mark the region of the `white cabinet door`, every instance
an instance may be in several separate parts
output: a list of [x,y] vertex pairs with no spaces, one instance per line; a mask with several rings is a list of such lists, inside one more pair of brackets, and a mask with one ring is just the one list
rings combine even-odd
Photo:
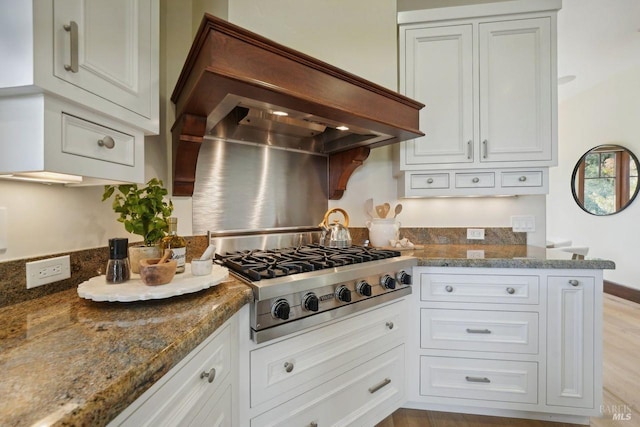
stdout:
[[446,27],[422,28],[407,30],[405,34],[404,92],[409,96],[426,104],[426,108],[420,110],[420,127],[426,130],[426,136],[404,143],[404,162],[408,165],[447,163],[473,163],[474,152],[473,99],[473,29],[471,24]]
[[534,160],[552,160],[552,106],[551,17],[497,22],[479,23],[479,78],[481,162],[518,162]]
[[54,65],[53,72],[55,76],[105,99],[148,118],[152,117],[152,96],[151,91],[154,86],[151,69],[152,43],[151,19],[152,15],[151,0],[55,0],[53,21]]
[[595,281],[593,277],[575,276],[549,276],[548,281],[547,382],[547,405],[594,408],[594,378],[596,374],[594,356],[596,351],[594,339],[595,323],[594,301],[595,295]]

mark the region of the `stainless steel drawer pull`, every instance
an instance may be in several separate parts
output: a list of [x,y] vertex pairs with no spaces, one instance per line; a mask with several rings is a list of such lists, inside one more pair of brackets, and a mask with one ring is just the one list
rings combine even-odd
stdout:
[[294,368],[294,364],[289,362],[285,362],[284,365],[285,371],[288,373],[292,372]]
[[451,285],[447,285],[445,288],[446,292],[452,293],[451,292],[453,291],[453,287]]
[[481,180],[477,177],[474,177],[472,180],[473,183],[477,183]]
[[482,141],[483,151],[482,157],[486,159],[487,157],[487,146],[488,142],[486,139]]
[[79,69],[78,60],[78,24],[74,21],[70,21],[70,23],[63,25],[64,30],[70,33],[70,64],[64,64],[65,71],[70,71],[74,73],[77,73]]
[[472,140],[469,140],[467,143],[467,159],[472,159],[473,152],[472,149]]
[[115,146],[115,142],[113,138],[109,136],[105,136],[105,137],[97,142],[98,146],[107,148],[108,149],[113,149]]
[[519,179],[520,182],[525,182],[527,179],[527,177],[525,176],[520,176]]
[[467,382],[486,383],[490,383],[490,381],[488,378],[484,377],[478,377],[466,376],[465,378]]
[[428,183],[426,184],[432,184],[434,182],[433,178],[428,178],[426,182]]
[[204,378],[208,378],[208,382],[211,383],[213,382],[215,378],[216,372],[215,368],[213,368],[208,372],[204,371],[200,374],[200,378],[202,379]]
[[515,289],[511,287],[507,287],[506,290],[508,294],[513,294],[515,293]]
[[466,331],[467,333],[478,334],[491,334],[491,330],[487,329],[475,329],[467,328]]
[[394,323],[392,322],[386,322],[386,327],[391,330],[392,329],[394,328]]
[[374,386],[369,388],[368,391],[372,394],[376,392],[381,389],[387,385],[391,383],[391,379],[387,378],[380,383]]
[[572,279],[568,281],[569,284],[573,286],[574,286],[574,287],[579,285],[579,281],[574,279]]

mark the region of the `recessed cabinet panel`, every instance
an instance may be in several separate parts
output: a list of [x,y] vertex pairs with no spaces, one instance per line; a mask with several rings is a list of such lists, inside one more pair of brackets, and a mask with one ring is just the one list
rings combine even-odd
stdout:
[[495,174],[492,172],[487,172],[483,173],[455,173],[455,184],[456,188],[493,188],[495,185]]
[[533,19],[483,23],[479,23],[480,93],[480,138],[482,146],[481,162],[512,161],[551,160],[551,142],[552,138],[551,119],[552,92],[551,83],[551,53],[550,26],[551,18],[537,18]]
[[539,304],[539,277],[530,275],[517,276],[513,275],[488,274],[484,275],[476,274],[420,274],[421,296],[421,301],[437,301],[481,303],[530,304]]
[[411,185],[410,183],[412,189],[444,189],[449,188],[449,174],[412,174],[411,177]]
[[468,24],[448,27],[425,28],[407,31],[407,42],[405,49],[412,51],[407,54],[407,65],[405,69],[407,95],[419,100],[428,106],[420,111],[420,127],[427,130],[424,137],[406,143],[405,160],[407,164],[419,164],[473,162],[473,95],[472,26]]
[[539,187],[543,186],[543,175],[542,171],[521,171],[516,172],[503,172],[500,174],[501,178],[501,185],[504,187]]
[[106,1],[84,0],[55,0],[53,33],[54,41],[54,68],[53,73],[57,77],[148,118],[152,116],[151,106],[152,102],[151,90],[154,85],[151,70],[151,0],[114,0]]

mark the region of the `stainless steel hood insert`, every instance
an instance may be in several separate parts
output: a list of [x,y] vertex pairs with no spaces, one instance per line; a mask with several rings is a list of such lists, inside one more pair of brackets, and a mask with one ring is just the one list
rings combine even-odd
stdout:
[[[414,138],[423,135],[418,128],[419,111],[424,105],[392,91],[210,15],[205,14],[171,98],[176,106],[176,122],[172,128],[174,155],[174,195],[192,195],[199,147],[205,135],[219,139],[268,144],[329,155],[329,198],[340,198],[351,173],[368,155],[370,148]],[[280,119],[274,118],[274,112],[285,112],[289,116]]]

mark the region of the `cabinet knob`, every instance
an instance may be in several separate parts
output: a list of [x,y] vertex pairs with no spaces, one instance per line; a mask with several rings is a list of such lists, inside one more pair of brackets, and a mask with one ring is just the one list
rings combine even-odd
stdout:
[[519,179],[520,182],[525,182],[527,179],[527,177],[525,176],[520,176]]
[[213,368],[208,372],[204,371],[200,374],[200,378],[202,379],[204,378],[208,378],[208,382],[211,383],[213,382],[215,378],[216,372],[215,368]]
[[318,427],[318,423],[314,421],[315,422],[311,422],[308,426],[309,427]]
[[507,287],[506,290],[508,294],[513,294],[515,293],[515,289],[511,287]]
[[97,142],[99,147],[104,147],[108,149],[112,149],[115,147],[115,143],[114,139],[110,136],[105,136],[105,137]]
[[472,180],[473,183],[477,183],[481,180],[477,177],[474,177]]
[[391,330],[394,328],[394,323],[392,322],[386,322],[386,327]]
[[285,371],[288,373],[292,372],[294,368],[294,364],[289,362],[285,362],[284,365]]
[[434,180],[432,179],[434,178],[428,178],[426,182],[429,184],[432,184]]
[[71,23],[63,25],[64,30],[70,33],[70,64],[64,64],[65,70],[70,72],[77,73],[79,69],[78,52],[79,52],[78,45],[78,24],[74,21],[70,21]]
[[568,282],[570,285],[575,287],[579,285],[579,281],[574,279],[569,280]]
[[446,292],[452,293],[451,292],[453,291],[453,287],[451,285],[447,285],[445,288]]

